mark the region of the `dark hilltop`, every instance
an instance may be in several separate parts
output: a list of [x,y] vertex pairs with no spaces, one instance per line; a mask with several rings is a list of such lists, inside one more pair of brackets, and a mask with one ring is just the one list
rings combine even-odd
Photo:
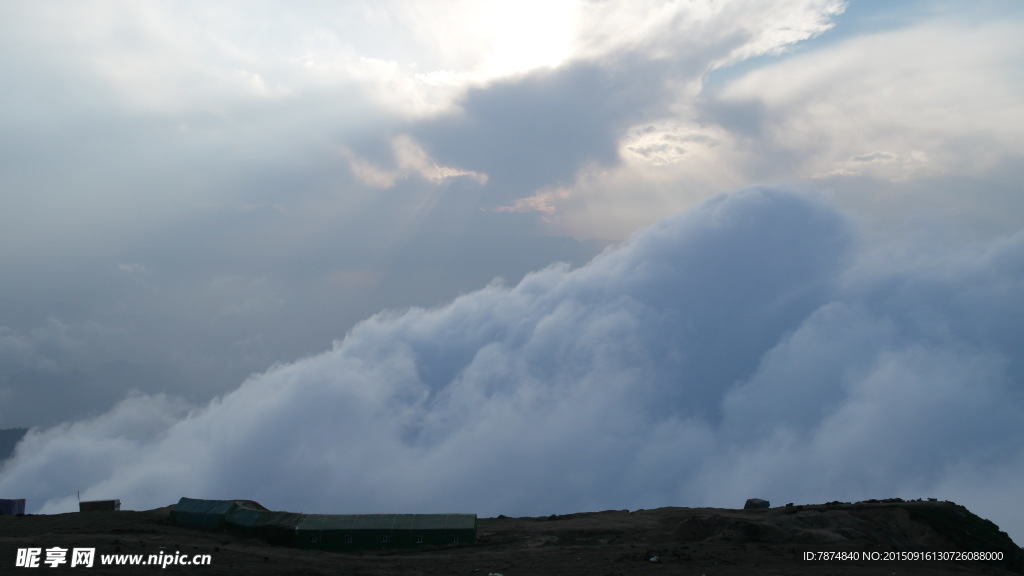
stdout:
[[[667,508],[594,512],[540,517],[479,518],[475,543],[402,549],[331,552],[301,549],[226,530],[189,527],[172,522],[169,507],[147,511],[115,511],[0,517],[0,572],[15,565],[19,549],[32,548],[53,548],[96,548],[96,561],[87,574],[171,573],[214,574],[375,575],[494,575],[545,574],[601,576],[650,574],[697,575],[784,574],[858,574],[1001,575],[1024,574],[1024,553],[1004,531],[959,505],[943,501],[887,499],[852,503],[837,502],[758,509]],[[100,565],[100,556],[117,554],[159,558],[209,556],[209,566],[170,565],[163,569],[153,566]],[[82,570],[64,565],[55,571]],[[46,574],[55,569],[40,565]]]

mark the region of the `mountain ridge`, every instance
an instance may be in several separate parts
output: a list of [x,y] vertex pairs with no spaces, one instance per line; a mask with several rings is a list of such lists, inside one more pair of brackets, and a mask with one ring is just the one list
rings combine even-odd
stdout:
[[[882,570],[904,574],[978,574],[1003,575],[1024,574],[1024,551],[993,523],[954,503],[945,501],[891,499],[784,506],[758,510],[668,507],[646,510],[614,510],[534,517],[479,518],[476,544],[469,545],[356,552],[323,552],[271,545],[259,539],[219,530],[205,530],[176,525],[170,521],[170,506],[150,511],[94,512],[0,518],[0,566],[14,563],[18,549],[28,547],[94,547],[98,554],[210,554],[211,565],[202,567],[203,574],[335,574],[339,571],[367,576],[389,574],[433,575],[466,573],[514,575],[518,574],[615,575],[650,574],[821,574],[860,574]],[[955,561],[951,558],[935,559],[935,552],[999,556],[999,561]],[[94,574],[124,574],[124,566],[94,566]],[[169,566],[167,570],[183,572],[191,566]]]

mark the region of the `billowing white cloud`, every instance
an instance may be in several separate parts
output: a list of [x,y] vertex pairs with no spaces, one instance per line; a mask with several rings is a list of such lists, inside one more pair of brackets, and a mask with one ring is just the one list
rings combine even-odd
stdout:
[[750,496],[768,497],[775,502],[934,496],[962,502],[1019,538],[1024,532],[1016,479],[1024,472],[1024,395],[1019,385],[1024,375],[1024,233],[953,253],[921,246],[877,251],[856,224],[822,199],[770,189],[753,189],[716,197],[693,210],[664,219],[581,268],[553,267],[531,274],[513,288],[495,283],[440,307],[381,313],[357,325],[330,350],[253,376],[233,392],[188,413],[166,397],[135,397],[94,420],[31,433],[0,476],[0,492],[28,498],[32,509],[53,512],[69,509],[73,488],[89,498],[118,497],[133,509],[165,505],[181,496],[254,498],[273,508],[330,512],[468,510],[483,514],[542,514],[601,508],[685,505],[737,506]]

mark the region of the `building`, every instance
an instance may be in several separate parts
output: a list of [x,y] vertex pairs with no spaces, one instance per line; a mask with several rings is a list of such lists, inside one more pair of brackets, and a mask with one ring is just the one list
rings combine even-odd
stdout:
[[26,499],[0,499],[0,515],[25,515],[25,507]]
[[269,511],[265,509],[249,508],[239,506],[225,516],[225,529],[249,536],[260,538],[272,544],[290,546],[294,544],[296,530],[304,516],[296,513]]
[[229,500],[205,500],[182,497],[176,505],[170,510],[170,521],[180,524],[204,528],[217,529],[225,527],[226,516],[240,506],[236,502]]
[[114,499],[112,500],[81,501],[79,503],[80,512],[103,511],[119,511],[121,507],[121,503],[119,499]]
[[344,515],[310,514],[270,511],[254,502],[239,500],[203,500],[184,497],[170,511],[170,520],[179,524],[210,529],[221,529],[260,538],[273,544],[338,551],[463,544],[474,544],[476,539],[477,519],[476,514],[364,514]]

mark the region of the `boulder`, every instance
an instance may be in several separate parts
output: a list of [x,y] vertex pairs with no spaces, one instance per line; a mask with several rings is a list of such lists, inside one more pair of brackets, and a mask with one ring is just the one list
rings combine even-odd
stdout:
[[746,501],[744,508],[745,510],[754,509],[766,509],[770,508],[770,503],[769,501],[757,498],[751,498]]

